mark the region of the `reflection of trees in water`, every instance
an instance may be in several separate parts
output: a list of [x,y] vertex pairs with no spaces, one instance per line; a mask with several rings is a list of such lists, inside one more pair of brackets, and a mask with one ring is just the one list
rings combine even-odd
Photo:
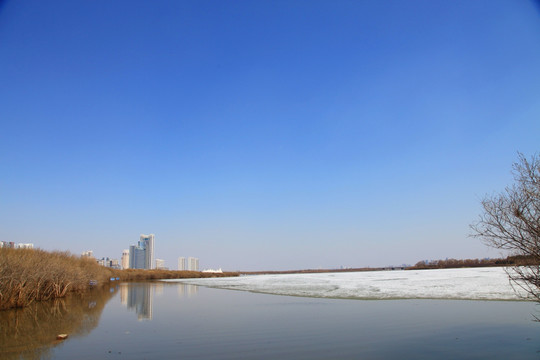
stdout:
[[106,289],[94,289],[82,295],[72,295],[67,297],[44,302],[36,302],[24,308],[0,311],[0,359],[39,359],[51,356],[50,350],[63,342],[56,340],[56,335],[64,333],[71,337],[89,334],[97,326],[104,306],[113,295],[116,289]]

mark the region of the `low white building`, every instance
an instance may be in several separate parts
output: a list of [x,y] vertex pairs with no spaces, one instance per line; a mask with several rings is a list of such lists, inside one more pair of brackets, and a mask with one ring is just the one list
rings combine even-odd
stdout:
[[32,249],[34,248],[34,244],[32,243],[17,243],[15,247],[19,249]]
[[159,270],[166,270],[165,265],[165,260],[163,259],[155,259],[155,268]]

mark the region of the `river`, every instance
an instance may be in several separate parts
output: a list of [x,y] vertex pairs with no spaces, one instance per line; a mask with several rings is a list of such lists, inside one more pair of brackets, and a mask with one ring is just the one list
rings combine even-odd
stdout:
[[[147,282],[143,283],[122,283],[79,297],[74,296],[52,302],[39,303],[27,308],[0,312],[0,358],[5,359],[260,359],[385,359],[393,358],[438,359],[474,358],[481,359],[538,359],[540,355],[540,323],[532,321],[537,307],[534,302],[519,301],[424,299],[352,300],[275,295],[210,288],[178,282]],[[56,340],[56,334],[69,334],[66,340]]]

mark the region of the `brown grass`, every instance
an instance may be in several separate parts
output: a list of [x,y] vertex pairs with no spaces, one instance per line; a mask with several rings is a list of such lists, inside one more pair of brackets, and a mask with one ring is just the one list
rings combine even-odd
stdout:
[[107,285],[111,277],[118,278],[122,281],[135,281],[161,279],[237,276],[237,273],[207,273],[187,271],[145,270],[134,269],[122,270],[115,270],[98,265],[95,259],[83,258],[73,255],[68,252],[49,252],[38,249],[20,249],[0,248],[0,310],[27,306],[33,302],[64,297],[69,292],[84,292],[91,288],[90,281],[95,279],[99,285]]
[[168,279],[197,278],[220,277],[225,277],[238,276],[238,273],[231,272],[217,273],[206,273],[195,271],[185,271],[163,270],[154,270],[132,269],[126,269],[124,270],[112,270],[112,276],[118,277],[122,281],[138,281],[145,280]]
[[34,301],[46,300],[63,297],[69,292],[81,292],[87,290],[90,286],[90,280],[96,280],[102,284],[108,279],[111,273],[110,269],[99,266],[95,260],[80,257],[64,252],[49,252],[37,249],[20,249],[0,248],[0,309],[26,306]]

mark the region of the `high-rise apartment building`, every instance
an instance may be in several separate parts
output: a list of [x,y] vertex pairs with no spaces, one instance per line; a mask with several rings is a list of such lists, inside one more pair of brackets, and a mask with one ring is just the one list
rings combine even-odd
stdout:
[[178,270],[187,270],[186,263],[186,258],[184,257],[179,257],[178,260]]
[[188,270],[193,271],[198,271],[199,269],[199,260],[198,258],[190,257],[188,259]]
[[125,249],[124,251],[123,249],[121,260],[121,265],[122,269],[128,269],[129,267],[129,249]]
[[130,246],[129,253],[129,268],[140,269],[155,269],[154,248],[154,242],[155,238],[154,234],[145,235],[141,233],[140,238],[137,246],[134,245]]
[[131,245],[129,248],[129,268],[134,269],[144,269],[144,264],[145,250],[137,245]]
[[148,269],[154,269],[155,267],[154,243],[155,238],[154,234],[152,234],[146,235],[142,234],[141,233],[139,242],[142,243],[141,242],[145,244],[146,251],[145,264],[145,268]]

